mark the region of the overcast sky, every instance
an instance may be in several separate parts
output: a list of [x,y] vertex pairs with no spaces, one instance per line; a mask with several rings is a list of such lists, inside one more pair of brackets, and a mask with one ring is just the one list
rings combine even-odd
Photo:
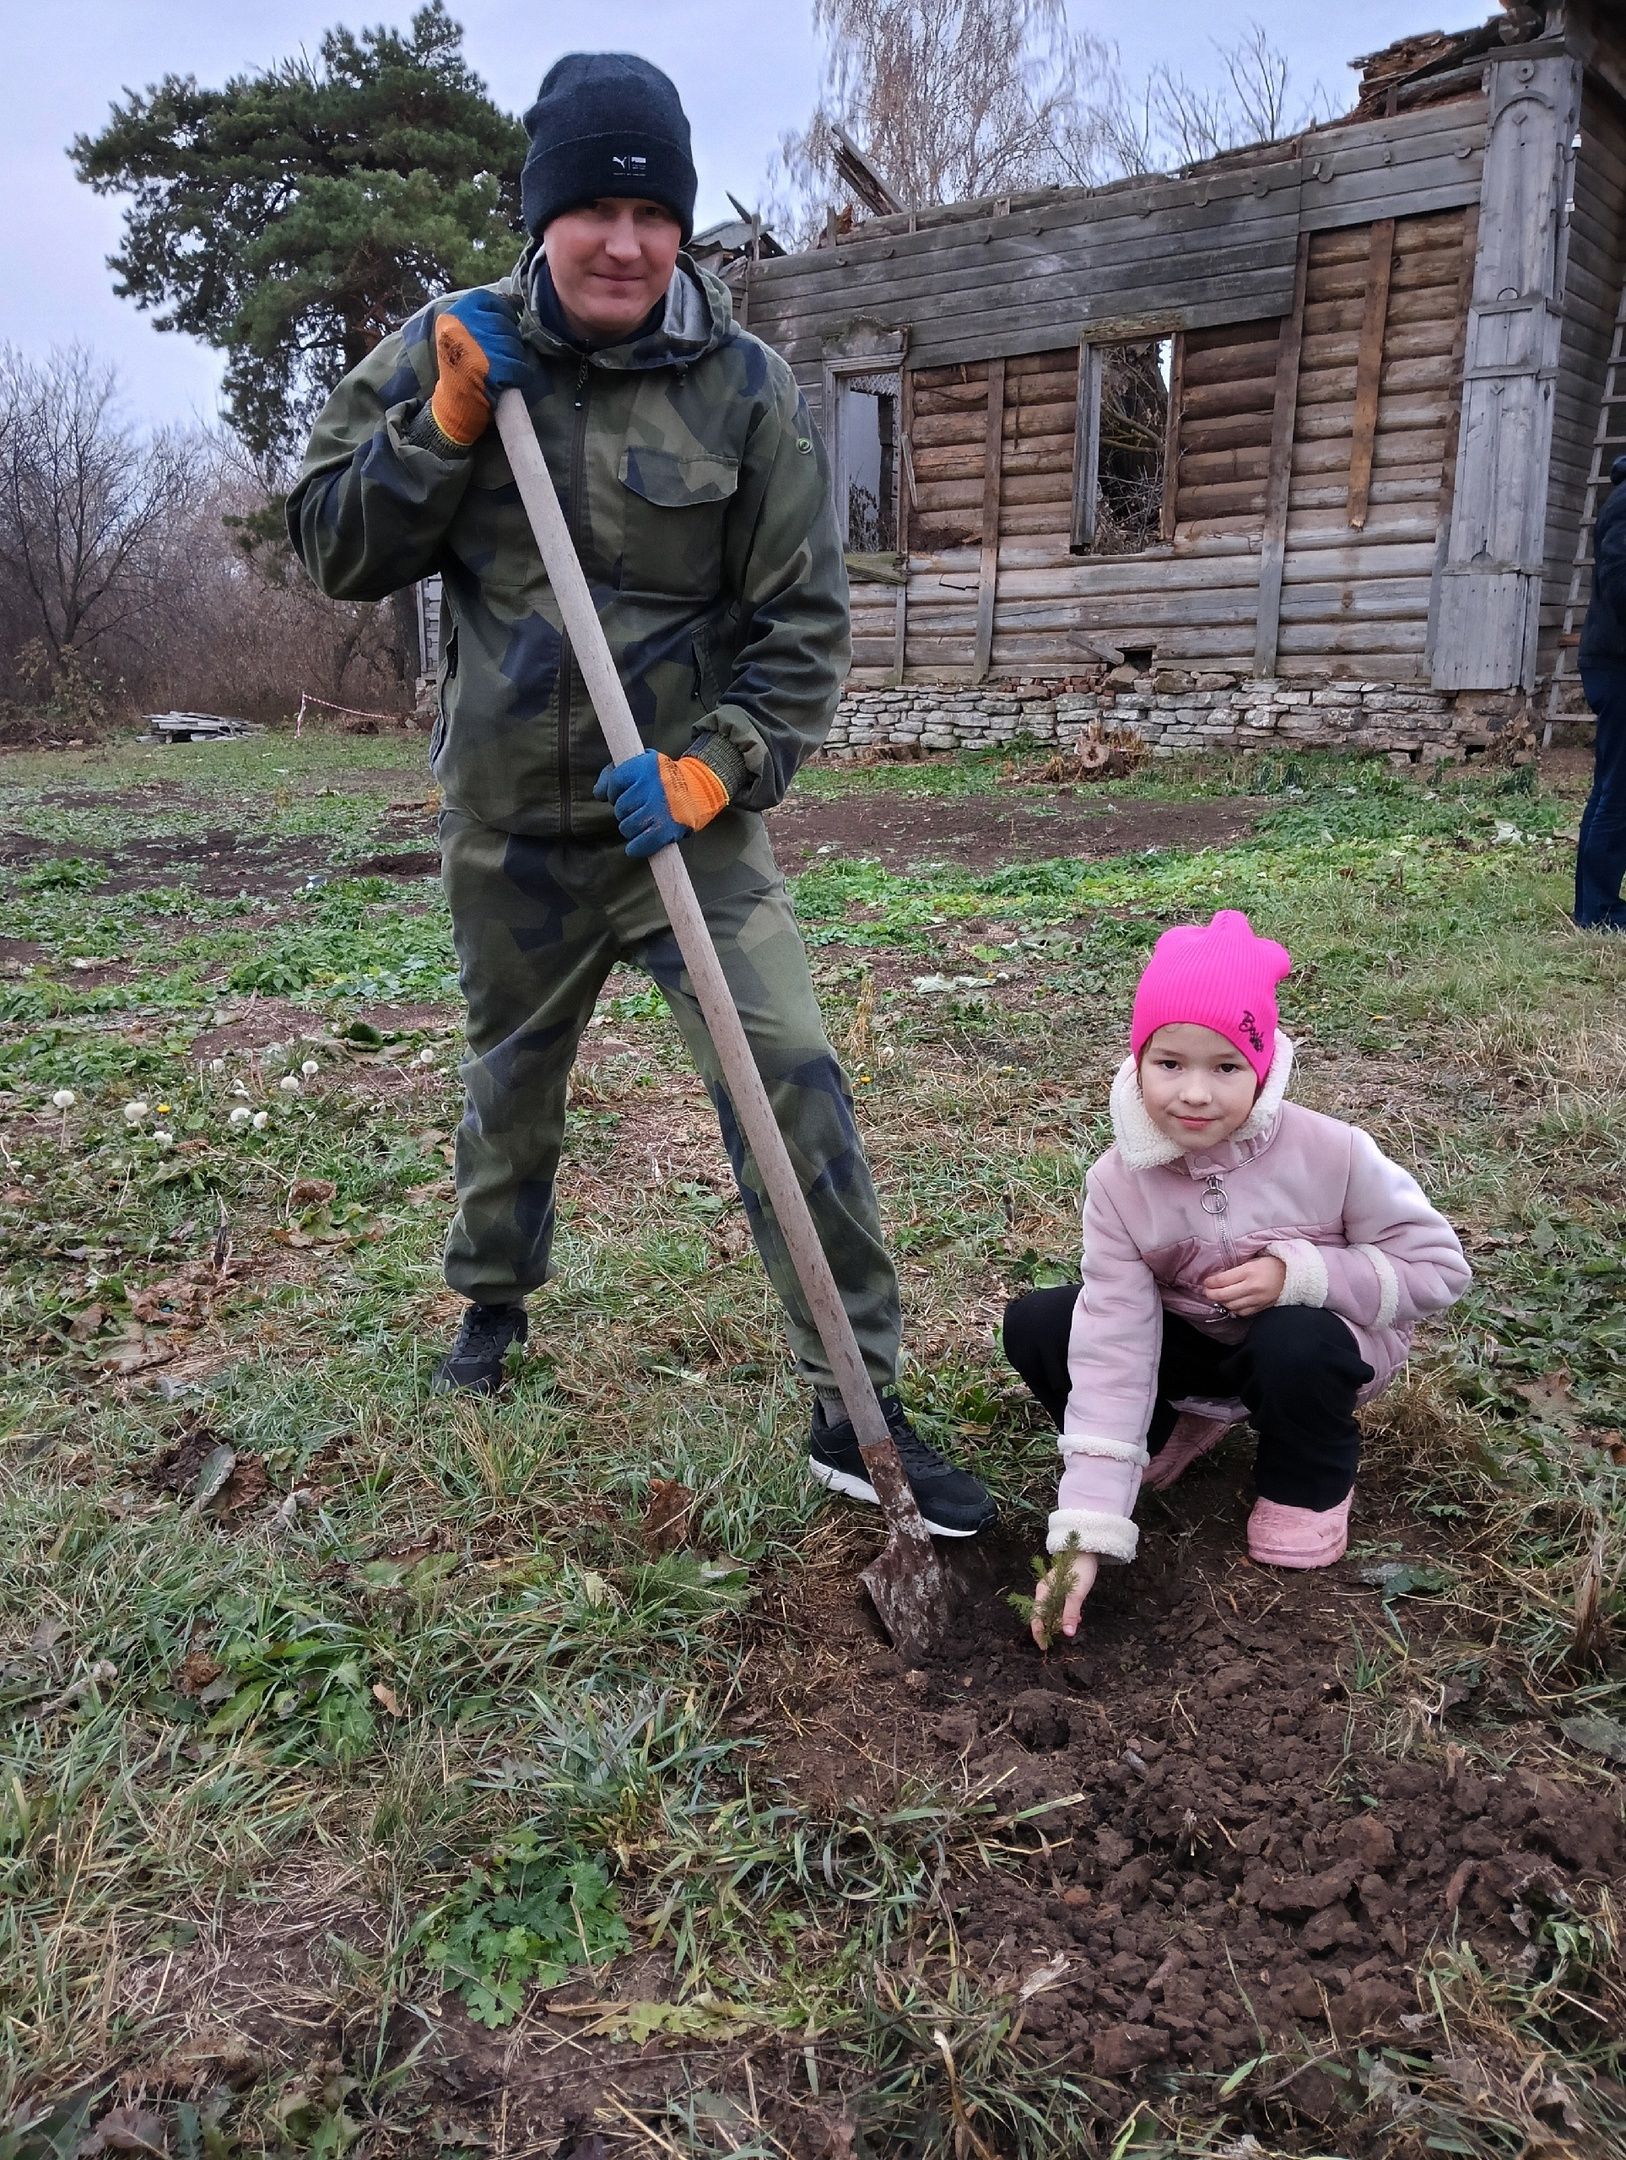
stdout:
[[[185,338],[155,332],[148,317],[114,295],[105,259],[118,242],[121,208],[80,185],[64,152],[74,133],[99,129],[114,97],[174,72],[211,84],[316,44],[327,26],[408,22],[413,0],[57,0],[57,4],[4,7],[7,114],[0,136],[0,282],[0,333],[35,354],[75,337],[118,364],[132,415],[146,423],[214,417],[218,356]],[[498,102],[517,113],[531,100],[544,69],[561,52],[610,44],[644,53],[674,76],[692,121],[700,183],[698,223],[729,215],[724,190],[756,198],[780,134],[804,120],[817,92],[817,61],[807,0],[621,0],[613,10],[600,0],[450,0],[466,31],[466,52]],[[1421,29],[1466,27],[1496,12],[1487,0],[1211,0],[1147,0],[1134,10],[1097,0],[1068,0],[1075,27],[1117,38],[1131,79],[1164,60],[1200,80],[1218,69],[1215,47],[1257,21],[1292,59],[1301,93],[1320,82],[1338,110],[1349,103],[1349,58]]]

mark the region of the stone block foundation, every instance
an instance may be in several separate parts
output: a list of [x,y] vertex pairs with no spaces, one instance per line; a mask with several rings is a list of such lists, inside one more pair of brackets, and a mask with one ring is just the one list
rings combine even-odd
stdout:
[[843,698],[826,744],[826,753],[840,759],[885,746],[930,752],[993,747],[1021,738],[1068,748],[1093,729],[1139,737],[1157,758],[1187,751],[1245,752],[1264,749],[1344,749],[1389,756],[1393,763],[1426,763],[1481,754],[1509,724],[1527,722],[1528,703],[1521,695],[1440,693],[1424,687],[1360,681],[1306,682],[1165,669],[1143,672],[1120,666],[1097,685],[1084,689],[1036,680],[936,686],[918,682],[890,688],[851,688]]

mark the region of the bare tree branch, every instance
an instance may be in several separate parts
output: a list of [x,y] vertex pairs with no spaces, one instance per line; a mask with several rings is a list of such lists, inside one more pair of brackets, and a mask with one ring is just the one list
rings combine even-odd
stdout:
[[391,709],[401,700],[389,611],[329,601],[317,592],[288,552],[278,507],[283,476],[220,434],[160,432],[141,438],[122,420],[115,372],[81,347],[52,352],[42,363],[0,344],[0,695],[83,714],[125,708],[144,696],[268,716],[293,709],[303,688],[342,702]]
[[823,46],[822,94],[805,128],[785,135],[767,185],[768,217],[790,245],[810,245],[842,191],[832,154],[834,127],[845,129],[905,202],[916,206],[988,196],[1056,182],[1092,186],[1127,176],[1180,167],[1231,149],[1296,132],[1324,115],[1327,102],[1318,85],[1305,98],[1296,95],[1288,62],[1256,22],[1232,45],[1213,45],[1214,67],[1202,81],[1163,63],[1135,86],[1125,80],[1115,46],[1069,27],[1063,0],[812,0],[813,24]]

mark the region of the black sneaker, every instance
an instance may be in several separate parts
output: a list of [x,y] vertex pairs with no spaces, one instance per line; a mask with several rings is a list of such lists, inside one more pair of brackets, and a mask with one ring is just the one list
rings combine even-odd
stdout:
[[506,1355],[512,1343],[526,1341],[529,1320],[522,1304],[486,1305],[471,1303],[466,1310],[454,1344],[435,1374],[432,1393],[464,1391],[490,1395],[496,1392],[504,1379]]
[[[898,1397],[884,1397],[882,1406],[908,1481],[929,1531],[943,1537],[970,1537],[988,1526],[997,1512],[992,1497],[976,1477],[953,1466],[918,1437]],[[809,1465],[814,1478],[830,1489],[872,1505],[879,1505],[850,1419],[830,1419],[821,1401],[815,1408],[809,1447]]]

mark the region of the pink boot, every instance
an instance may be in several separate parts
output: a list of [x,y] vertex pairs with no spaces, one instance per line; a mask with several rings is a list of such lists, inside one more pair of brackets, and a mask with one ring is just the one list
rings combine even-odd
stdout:
[[1210,1418],[1187,1412],[1178,1417],[1166,1441],[1147,1465],[1142,1476],[1143,1487],[1161,1491],[1174,1484],[1194,1462],[1211,1450],[1228,1431],[1231,1420]]
[[1246,1527],[1249,1558],[1260,1564],[1297,1569],[1319,1569],[1339,1559],[1346,1552],[1352,1494],[1331,1510],[1317,1511],[1285,1505],[1261,1498],[1255,1504]]

